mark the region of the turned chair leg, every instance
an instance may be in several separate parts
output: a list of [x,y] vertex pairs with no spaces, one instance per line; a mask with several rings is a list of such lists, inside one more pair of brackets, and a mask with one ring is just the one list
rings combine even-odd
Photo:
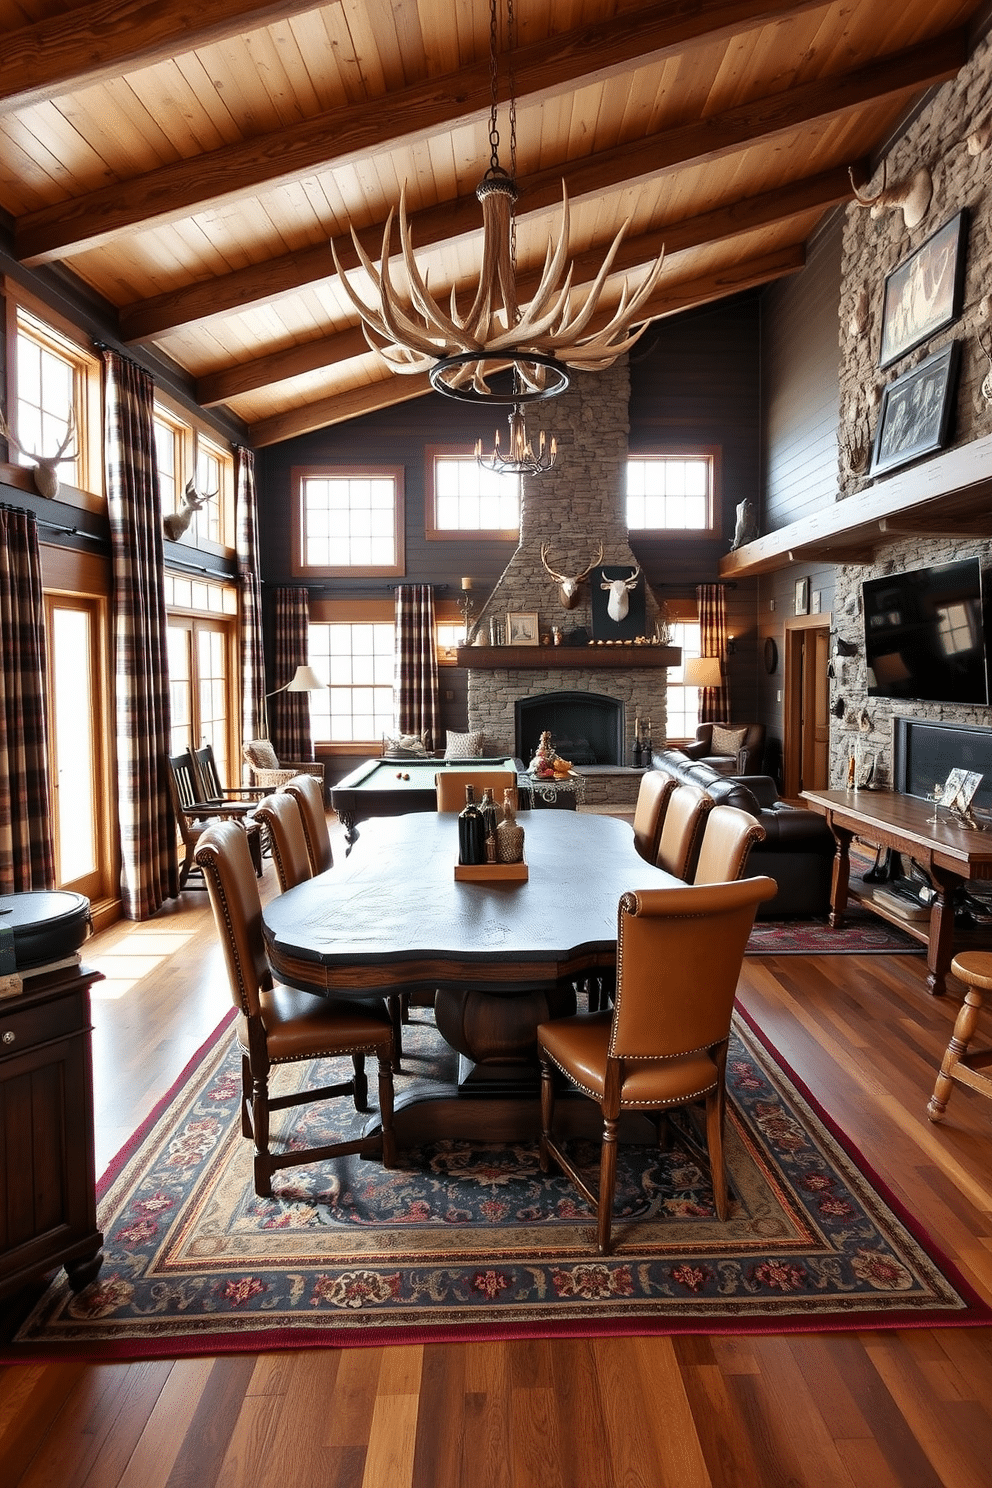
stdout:
[[617,1119],[604,1118],[601,1149],[599,1190],[597,1210],[597,1239],[598,1249],[601,1254],[608,1254],[611,1247],[611,1225],[615,1191],[617,1156]]
[[378,1058],[378,1089],[380,1118],[382,1130],[382,1163],[384,1168],[393,1168],[396,1163],[396,1148],[394,1122],[394,1097],[392,1064],[389,1056],[380,1054]]
[[357,1054],[352,1056],[354,1075],[353,1079],[354,1091],[353,1098],[356,1111],[368,1111],[368,1082],[365,1067],[365,1055]]

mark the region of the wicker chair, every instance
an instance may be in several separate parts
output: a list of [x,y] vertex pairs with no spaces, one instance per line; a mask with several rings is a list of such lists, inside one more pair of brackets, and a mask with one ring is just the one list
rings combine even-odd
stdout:
[[249,767],[252,784],[271,790],[277,789],[296,776],[302,774],[312,775],[319,780],[323,793],[325,780],[325,766],[323,761],[280,762],[269,739],[257,739],[243,743],[243,756]]

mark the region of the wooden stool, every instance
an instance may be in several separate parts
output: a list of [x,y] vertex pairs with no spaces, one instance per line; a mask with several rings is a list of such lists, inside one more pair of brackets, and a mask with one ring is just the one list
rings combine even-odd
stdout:
[[945,1052],[927,1111],[930,1121],[937,1121],[944,1115],[954,1080],[992,1099],[992,1078],[982,1071],[992,1064],[992,1049],[968,1054],[968,1047],[975,1030],[979,1012],[983,1005],[983,994],[992,991],[992,952],[969,952],[955,956],[951,964],[951,972],[968,987],[964,1002],[957,1016],[952,1036]]

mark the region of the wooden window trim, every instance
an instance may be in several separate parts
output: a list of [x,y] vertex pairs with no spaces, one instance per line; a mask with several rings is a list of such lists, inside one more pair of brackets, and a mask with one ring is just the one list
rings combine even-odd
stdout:
[[[722,445],[698,445],[656,446],[646,449],[628,449],[627,461],[648,461],[654,459],[706,459],[710,461],[711,474],[709,500],[709,520],[704,528],[640,527],[628,529],[630,540],[635,543],[640,540],[706,541],[722,538]],[[626,510],[626,496],[623,503]]]
[[506,541],[515,543],[519,541],[519,526],[510,529],[442,528],[436,524],[436,498],[435,461],[438,456],[456,457],[464,459],[474,458],[474,452],[461,445],[430,445],[425,447],[425,536],[428,541]]
[[196,475],[200,439],[209,447],[209,452],[220,460],[222,475],[221,506],[221,521],[222,543],[204,539],[194,547],[190,542],[180,544],[193,552],[203,552],[229,559],[235,556],[235,523],[234,458],[232,448],[215,432],[167,395],[156,389],[154,415],[174,429],[177,438],[179,455],[176,472],[177,491],[184,490],[188,480]]
[[[347,464],[294,466],[291,470],[291,571],[295,577],[347,578],[374,577],[403,577],[405,573],[405,469],[402,465],[345,463]],[[345,479],[353,477],[391,478],[394,482],[394,563],[390,565],[306,565],[303,560],[304,519],[303,514],[303,486],[305,479]]]

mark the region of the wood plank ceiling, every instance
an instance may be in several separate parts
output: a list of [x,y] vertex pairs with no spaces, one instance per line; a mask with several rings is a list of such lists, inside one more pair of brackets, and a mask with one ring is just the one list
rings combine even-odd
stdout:
[[[476,283],[482,219],[474,191],[489,161],[488,0],[340,0],[315,6],[300,0],[100,0],[70,7],[55,0],[0,0],[0,209],[9,215],[14,255],[26,265],[60,263],[115,308],[124,342],[151,344],[191,374],[203,405],[225,405],[249,426],[255,444],[270,443],[424,393],[424,378],[394,375],[368,347],[333,270],[328,242],[332,238],[346,267],[357,264],[350,228],[376,258],[387,214],[405,185],[418,257],[436,291]],[[827,211],[850,196],[848,166],[862,173],[914,102],[964,64],[981,0],[657,0],[517,0],[517,254],[521,280],[540,271],[548,238],[560,229],[562,180],[568,184],[575,285],[589,284],[621,223],[631,219],[612,292],[666,246],[666,265],[650,309],[657,317],[798,271],[806,243]],[[501,114],[502,162],[508,166],[506,117]]]

